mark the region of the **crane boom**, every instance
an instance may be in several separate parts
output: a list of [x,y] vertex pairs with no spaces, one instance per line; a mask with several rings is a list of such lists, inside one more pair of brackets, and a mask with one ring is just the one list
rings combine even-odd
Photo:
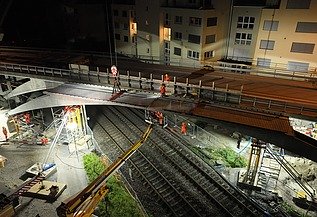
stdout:
[[126,151],[115,161],[101,174],[92,182],[88,186],[78,193],[65,200],[61,204],[56,210],[59,217],[70,217],[77,216],[75,217],[91,216],[95,208],[105,195],[107,194],[108,190],[106,186],[106,182],[112,174],[116,172],[133,153],[144,143],[150,134],[152,130],[152,125],[149,125],[147,129],[143,135],[140,140],[133,144],[133,146]]

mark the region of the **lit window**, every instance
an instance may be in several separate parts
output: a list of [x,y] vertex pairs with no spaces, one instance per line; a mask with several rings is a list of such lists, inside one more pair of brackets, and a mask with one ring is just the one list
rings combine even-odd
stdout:
[[187,57],[190,58],[195,59],[199,59],[199,52],[188,50]]
[[248,33],[236,33],[235,42],[235,44],[248,45],[252,44],[251,43],[252,38],[252,34]]
[[148,20],[145,20],[145,25],[149,25]]
[[257,58],[257,66],[262,67],[268,67],[269,68],[271,64],[271,59],[261,58]]
[[253,17],[240,16],[238,17],[237,28],[249,29],[253,29],[254,28],[255,18]]

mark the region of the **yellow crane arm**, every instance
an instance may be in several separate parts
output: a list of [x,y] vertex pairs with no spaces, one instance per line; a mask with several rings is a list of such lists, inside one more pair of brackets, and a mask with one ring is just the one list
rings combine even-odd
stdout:
[[118,170],[124,163],[146,140],[150,134],[152,130],[152,125],[149,125],[147,129],[141,138],[141,139],[137,141],[134,145],[125,152],[115,161],[101,174],[83,190],[67,199],[61,203],[61,204],[56,210],[59,217],[70,217],[77,216],[75,217],[84,216],[90,216],[93,212],[98,203],[102,200],[108,191],[106,186],[106,182],[112,174]]

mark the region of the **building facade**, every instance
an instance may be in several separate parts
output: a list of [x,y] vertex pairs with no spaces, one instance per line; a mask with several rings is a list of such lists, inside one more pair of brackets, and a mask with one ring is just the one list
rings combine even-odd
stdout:
[[231,0],[206,0],[202,1],[190,0],[186,1],[176,0],[136,0],[134,5],[112,5],[113,16],[115,29],[115,38],[117,52],[127,55],[147,59],[151,59],[155,62],[168,65],[195,66],[200,66],[221,60],[226,61],[230,60],[248,62],[261,67],[268,67],[285,69],[295,71],[313,71],[317,66],[317,52],[315,45],[317,37],[317,1],[309,0],[267,0],[265,5],[233,5]]
[[115,23],[129,22],[130,27],[128,31],[130,36],[130,41],[123,41],[121,35],[126,34],[121,28],[115,28],[117,53],[147,58],[151,58],[159,63],[169,65],[196,66],[205,61],[216,61],[225,55],[226,48],[230,6],[230,0],[221,0],[209,1],[211,0],[198,1],[192,0],[187,2],[178,0],[174,1],[136,0],[134,5],[113,5],[113,11],[126,10],[130,9],[135,12],[134,18],[128,17],[125,21],[121,18],[114,16],[115,27],[120,25]]
[[315,45],[317,42],[317,1],[311,0],[281,0],[279,8],[263,8],[261,15],[260,26],[256,43],[254,57],[258,66],[278,68],[281,68],[293,71],[313,71],[317,66],[317,49]]

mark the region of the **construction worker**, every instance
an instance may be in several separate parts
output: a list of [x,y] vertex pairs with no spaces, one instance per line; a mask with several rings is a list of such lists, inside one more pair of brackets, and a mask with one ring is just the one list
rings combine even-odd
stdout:
[[165,96],[166,94],[166,88],[165,84],[162,84],[160,87],[160,92],[161,96]]
[[187,124],[184,122],[182,122],[181,128],[181,132],[183,135],[187,135]]
[[170,78],[168,74],[166,73],[164,76],[164,81],[170,81]]
[[163,126],[163,116],[162,112],[156,112],[156,116],[159,122],[159,125]]
[[47,145],[48,143],[48,138],[44,136],[45,137],[41,138],[41,144],[43,145]]
[[8,132],[6,128],[6,127],[3,126],[2,129],[2,131],[5,137],[5,141],[9,140],[8,139]]
[[25,122],[26,124],[30,124],[30,114],[29,113],[25,113],[24,116]]

